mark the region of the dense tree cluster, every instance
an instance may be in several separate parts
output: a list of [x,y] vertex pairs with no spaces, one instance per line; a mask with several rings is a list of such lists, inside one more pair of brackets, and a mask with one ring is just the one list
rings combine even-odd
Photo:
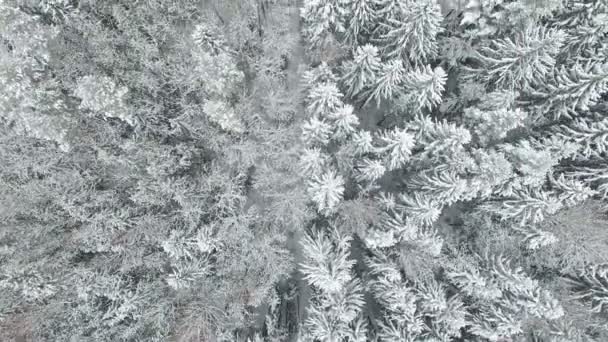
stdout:
[[[358,238],[361,245],[355,250],[359,276],[372,298],[363,309],[368,313],[363,340],[396,341],[518,340],[567,341],[604,340],[607,326],[595,323],[607,319],[603,310],[605,253],[591,261],[584,251],[556,255],[557,247],[570,244],[565,226],[569,216],[591,205],[602,216],[602,205],[590,204],[606,199],[606,159],[605,104],[608,81],[604,70],[607,64],[606,2],[550,1],[537,8],[537,2],[515,1],[469,1],[464,7],[430,0],[370,1],[306,1],[302,13],[311,58],[321,64],[310,69],[306,87],[309,118],[302,128],[306,135],[324,138],[303,141],[308,151],[313,147],[316,154],[303,157],[310,179],[324,178],[324,186],[310,183],[311,199],[326,220],[316,231],[346,230]],[[344,139],[332,141],[329,137],[344,129],[332,118],[336,109],[348,107],[357,115]],[[312,337],[321,341],[355,340],[364,325],[334,326],[342,331],[321,336],[311,330]],[[372,205],[374,216],[352,228],[344,225],[346,216],[361,217],[352,210],[368,210]],[[587,304],[589,309],[584,320],[579,311]],[[596,237],[606,243],[602,233]],[[314,242],[304,241],[306,248]]]
[[0,341],[308,341],[312,342],[493,341],[599,342],[608,340],[608,2],[604,0],[145,0],[0,0]]

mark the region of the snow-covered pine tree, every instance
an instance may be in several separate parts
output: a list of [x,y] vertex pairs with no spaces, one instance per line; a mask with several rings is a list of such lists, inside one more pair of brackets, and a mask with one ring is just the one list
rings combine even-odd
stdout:
[[499,108],[494,110],[482,110],[476,107],[465,108],[463,117],[467,125],[475,135],[481,145],[486,145],[504,139],[511,130],[524,126],[527,114],[519,108],[511,110],[506,107]]
[[412,153],[412,150],[415,145],[415,140],[413,135],[405,129],[401,129],[396,127],[392,130],[386,131],[379,133],[378,138],[380,146],[375,149],[376,153],[380,154],[386,161],[386,166],[389,171],[395,170],[404,166],[409,160]]
[[319,341],[334,342],[349,340],[360,341],[366,336],[366,325],[361,319],[361,311],[364,305],[363,290],[359,282],[352,273],[352,267],[356,261],[349,259],[349,251],[352,238],[346,235],[340,234],[337,230],[333,230],[331,236],[326,236],[322,231],[318,231],[312,236],[305,236],[302,241],[304,260],[300,266],[306,280],[313,286],[313,296],[311,305],[307,308],[308,317],[305,323],[305,335]]
[[397,204],[397,208],[403,212],[407,213],[407,218],[413,225],[432,226],[433,224],[439,217],[443,208],[435,199],[421,193],[416,192],[412,194],[400,194],[398,203]]
[[497,215],[504,220],[510,219],[522,225],[538,223],[544,220],[546,216],[554,214],[563,207],[562,202],[555,195],[539,190],[532,190],[526,187],[526,189],[515,191],[513,195],[509,197],[487,202],[481,205],[480,209]]
[[367,40],[369,35],[373,29],[378,19],[375,9],[377,2],[376,0],[350,0],[350,8],[347,13],[351,16],[348,22],[348,26],[344,35],[344,40],[351,46],[356,47],[362,42]]
[[550,321],[561,318],[564,314],[563,308],[548,291],[540,287],[538,281],[530,278],[518,267],[512,267],[507,259],[499,255],[497,256],[487,256],[483,259],[482,270],[473,266],[447,271],[447,277],[468,296],[472,299],[472,310],[474,307],[474,313],[468,323],[470,332],[485,339],[497,342],[505,338],[511,338],[521,334],[527,321],[538,319]]
[[354,113],[354,107],[348,104],[338,108],[332,113],[331,112],[328,116],[332,122],[333,130],[332,139],[337,141],[342,142],[349,138],[352,134],[356,132],[359,124],[359,119]]
[[376,77],[375,82],[365,94],[366,99],[365,104],[375,101],[379,108],[381,102],[389,100],[400,93],[402,84],[405,79],[406,71],[404,67],[403,62],[401,59],[396,58],[382,63]]
[[604,119],[599,121],[595,121],[590,118],[578,118],[578,119],[567,124],[560,125],[560,129],[557,133],[568,139],[572,139],[579,145],[581,157],[585,158],[596,157],[600,158],[608,152],[608,119]]
[[387,58],[396,58],[408,60],[415,65],[422,65],[436,56],[439,50],[437,35],[443,31],[441,24],[443,19],[439,5],[433,0],[405,0],[403,1],[385,1],[383,11],[385,15],[379,25],[377,40]]
[[343,177],[339,175],[336,171],[330,170],[320,175],[314,177],[309,183],[309,187],[308,191],[311,198],[316,205],[319,212],[325,214],[329,214],[333,212],[338,204],[342,201],[344,192],[345,190]]
[[574,298],[590,303],[592,312],[600,313],[608,311],[608,270],[606,265],[592,265],[576,274],[566,275],[565,278],[570,286]]
[[307,109],[310,115],[321,118],[325,117],[335,111],[343,105],[342,98],[343,96],[334,82],[328,81],[330,82],[320,82],[313,85],[307,95],[306,102],[307,100]]
[[304,149],[300,158],[300,169],[303,175],[309,177],[313,177],[321,174],[325,169],[327,165],[329,157],[318,148],[313,147]]
[[386,168],[383,162],[379,160],[374,160],[365,158],[358,164],[357,169],[358,173],[356,177],[357,181],[362,182],[372,182],[376,181],[382,177],[386,171]]
[[440,67],[433,68],[429,65],[425,65],[414,69],[406,73],[403,84],[403,94],[400,99],[401,105],[408,107],[412,106],[416,109],[426,109],[430,111],[442,101],[442,95],[447,78],[447,73]]
[[437,341],[450,340],[461,336],[461,330],[465,325],[465,309],[463,304],[457,296],[448,297],[445,288],[434,280],[422,281],[413,281],[406,279],[400,271],[392,258],[376,250],[375,256],[366,260],[370,270],[371,280],[369,284],[375,298],[382,308],[383,315],[377,319],[378,331],[378,337],[383,341]]
[[424,149],[416,156],[425,159],[438,160],[440,156],[449,156],[464,148],[471,140],[471,135],[468,129],[460,127],[453,123],[444,120],[440,121],[434,120],[429,116],[423,115],[418,115],[413,121],[407,122],[416,133],[416,143]]
[[302,141],[308,146],[324,146],[328,144],[332,133],[332,126],[323,119],[318,119],[316,116],[312,116],[302,127]]
[[513,229],[523,236],[522,239],[522,243],[525,244],[526,248],[530,250],[534,250],[554,244],[558,241],[557,237],[553,233],[538,229],[532,226],[533,227],[516,227]]
[[497,88],[514,89],[528,88],[539,84],[543,84],[546,76],[551,72],[556,63],[556,58],[566,37],[565,32],[540,26],[527,28],[523,31],[516,34],[513,38],[509,37],[491,40],[479,48],[481,67],[480,71],[484,80],[487,84]]
[[583,181],[572,178],[566,178],[564,174],[560,174],[557,178],[555,175],[550,175],[550,183],[559,200],[565,208],[576,206],[597,195],[599,193],[592,189]]
[[476,193],[471,193],[471,188],[467,180],[458,176],[456,173],[448,171],[435,171],[433,172],[419,172],[412,180],[408,182],[408,186],[423,194],[427,197],[433,199],[442,205],[448,206],[462,199],[475,197]]
[[585,185],[589,186],[596,191],[600,199],[604,200],[608,199],[608,164],[600,162],[593,166],[588,166],[586,167],[582,166],[576,167],[566,172],[569,177],[575,179],[579,179],[584,182]]
[[341,33],[345,31],[345,14],[347,2],[343,0],[334,1],[330,0],[305,0],[299,14],[305,23],[303,31],[304,36],[306,37],[312,48],[322,48],[328,42],[335,33]]
[[354,53],[353,60],[350,60],[344,63],[343,68],[343,75],[341,80],[346,90],[346,95],[353,98],[372,85],[376,82],[376,78],[381,68],[381,60],[379,56],[378,48],[372,45],[366,44],[366,45],[358,47]]
[[361,130],[353,134],[352,141],[356,155],[364,155],[375,152],[376,148],[373,145],[373,136],[369,131]]
[[562,117],[569,118],[577,117],[599,103],[602,95],[608,92],[608,63],[604,62],[597,62],[588,60],[577,63],[570,67],[561,66],[556,68],[553,74],[543,86],[539,86],[535,89],[530,91],[528,95],[538,103],[534,108],[539,115],[549,115],[551,119],[558,119]]
[[514,167],[521,175],[513,186],[517,188],[520,184],[526,186],[539,187],[545,183],[547,176],[551,170],[559,161],[551,152],[536,144],[534,140],[524,140],[513,144],[504,144],[500,146],[500,149],[505,152],[506,157],[510,160]]
[[567,31],[568,35],[564,49],[564,54],[567,59],[566,63],[572,63],[582,56],[591,57],[602,53],[604,47],[603,38],[607,30],[605,16],[608,11],[608,3],[604,0],[591,2],[576,0],[564,1],[564,5],[551,20],[555,26]]

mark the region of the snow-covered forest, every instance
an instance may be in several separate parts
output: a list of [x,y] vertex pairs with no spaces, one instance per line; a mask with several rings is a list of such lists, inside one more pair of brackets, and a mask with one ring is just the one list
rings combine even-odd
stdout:
[[608,0],[0,0],[0,341],[347,342],[608,342]]

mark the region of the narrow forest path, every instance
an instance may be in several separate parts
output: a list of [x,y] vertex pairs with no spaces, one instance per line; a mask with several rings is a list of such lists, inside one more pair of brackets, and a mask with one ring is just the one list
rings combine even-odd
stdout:
[[[299,269],[299,265],[303,260],[302,248],[300,242],[305,232],[301,229],[294,229],[286,228],[287,237],[286,246],[293,259],[295,267],[289,278],[282,281],[277,285],[280,294],[288,294],[295,284],[296,298],[281,304],[281,324],[286,328],[290,328],[290,341],[297,341],[298,337],[295,330],[301,328],[297,325],[303,323],[306,308],[311,296],[311,290]],[[307,57],[303,39],[300,31],[301,27],[300,10],[303,6],[304,0],[285,0],[289,12],[288,18],[286,39],[290,39],[292,46],[290,46],[286,74],[285,86],[293,101],[297,101],[294,125],[299,125],[299,121],[303,120],[306,114],[305,107],[300,95],[302,74],[309,62]],[[256,205],[264,208],[267,204],[264,200],[264,196],[255,189],[249,189],[245,205],[245,212],[252,206]],[[267,304],[257,308],[258,316],[256,320],[257,329],[262,328],[268,308]]]
[[[301,73],[308,62],[304,45],[304,41],[301,35],[301,25],[300,10],[303,5],[304,0],[291,0],[290,9],[290,22],[289,20],[290,33],[297,37],[293,42],[294,46],[291,54],[287,72],[287,87],[294,90],[299,91],[302,77]],[[298,266],[303,260],[303,255],[300,240],[304,233],[302,230],[296,230],[290,234],[287,246],[293,257],[296,267],[292,275],[298,294],[296,298],[296,309],[298,322],[289,322],[292,323],[303,323],[306,308],[311,295],[311,290],[307,282],[303,279],[303,275],[300,271]],[[304,105],[300,100],[297,107],[296,121],[303,119],[305,114]],[[297,341],[297,336],[292,336],[291,341]]]

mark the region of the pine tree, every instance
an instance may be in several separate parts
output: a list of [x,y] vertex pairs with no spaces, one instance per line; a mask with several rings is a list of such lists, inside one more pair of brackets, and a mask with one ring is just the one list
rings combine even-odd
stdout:
[[500,146],[502,151],[504,151],[507,157],[511,162],[516,170],[518,170],[522,175],[518,180],[521,184],[536,187],[541,186],[545,181],[553,166],[555,166],[559,161],[551,152],[544,149],[540,146],[535,146],[534,141],[525,140],[514,144],[505,144]]
[[608,26],[601,16],[595,16],[588,22],[573,26],[561,24],[567,28],[568,35],[564,47],[566,56],[575,59],[580,59],[581,56],[594,57],[595,55],[604,54],[601,49],[603,48],[603,37],[608,31]]
[[411,104],[417,109],[425,108],[430,111],[442,101],[442,95],[447,77],[445,72],[440,66],[432,69],[430,65],[427,65],[408,72],[404,78],[403,87],[403,95],[400,100],[407,104]]
[[307,96],[307,109],[310,114],[321,118],[326,116],[343,106],[342,99],[343,96],[340,92],[336,84],[332,82],[327,82],[323,83],[318,83],[313,86]]
[[439,159],[439,156],[453,154],[462,148],[471,141],[471,135],[468,130],[453,123],[448,122],[444,120],[439,122],[434,120],[429,116],[418,116],[414,121],[408,122],[416,132],[416,142],[425,149],[419,155],[420,158],[431,159]]
[[379,322],[379,330],[378,335],[384,341],[412,341],[421,336],[424,329],[424,325],[423,316],[417,310],[416,301],[418,299],[414,290],[404,282],[398,270],[390,260],[383,259],[367,261],[373,275],[377,277],[371,284],[374,295],[378,301],[382,304],[385,311],[385,319]]
[[580,147],[580,155],[585,158],[596,157],[600,157],[608,151],[608,118],[600,121],[593,121],[584,118],[580,118],[568,125],[561,125],[561,132],[558,133],[566,138],[574,140]]
[[385,7],[385,13],[389,13],[380,24],[379,42],[381,42],[383,51],[388,58],[401,58],[408,59],[415,65],[421,65],[433,58],[437,55],[438,51],[437,35],[444,30],[441,26],[442,18],[439,6],[436,2],[427,0],[419,1],[406,0],[397,2],[393,8]]
[[354,54],[352,61],[345,62],[343,66],[344,70],[341,81],[346,86],[346,95],[352,98],[356,97],[360,93],[374,84],[381,68],[381,61],[379,55],[378,48],[372,45],[367,44],[357,48]]
[[392,59],[382,64],[375,82],[365,96],[367,97],[366,104],[373,100],[380,106],[380,103],[390,99],[401,91],[401,85],[405,78],[405,71],[403,63],[400,59]]
[[397,169],[404,166],[410,158],[412,153],[412,149],[415,145],[414,136],[405,129],[396,128],[390,131],[386,131],[379,134],[378,138],[382,146],[376,148],[376,152],[385,156],[388,171]]
[[439,203],[448,206],[460,200],[469,196],[473,197],[476,194],[467,194],[470,190],[469,182],[465,179],[463,179],[453,172],[421,172],[407,185],[425,194],[426,197],[432,198]]
[[550,181],[555,192],[559,200],[563,205],[565,207],[573,207],[580,204],[593,197],[598,193],[593,190],[583,182],[578,180],[569,178],[567,179],[564,174],[561,174],[556,178],[551,174]]
[[358,169],[358,173],[356,177],[357,181],[362,182],[372,182],[376,181],[382,177],[386,171],[386,168],[380,160],[372,160],[366,158],[359,164]]
[[506,195],[512,193],[512,187],[507,184],[515,177],[515,172],[512,165],[507,159],[505,154],[494,149],[478,150],[471,151],[475,160],[475,166],[469,171],[474,177],[469,180],[469,184],[479,197],[486,199],[495,193]]
[[362,40],[362,38],[369,34],[378,18],[377,19],[377,14],[374,10],[377,1],[373,0],[352,0],[350,3],[350,9],[349,14],[351,15],[345,35],[345,39],[350,45],[355,46]]
[[313,201],[317,206],[318,211],[325,214],[331,213],[342,200],[344,192],[345,191],[343,178],[334,171],[330,170],[312,179],[309,184],[309,193]]
[[208,51],[217,56],[220,52],[225,52],[228,47],[225,41],[223,36],[218,32],[218,27],[214,25],[209,25],[205,23],[200,23],[195,26],[193,31],[191,35],[193,40],[196,45],[200,46],[203,50]]
[[523,237],[522,242],[527,246],[525,247],[531,250],[534,250],[551,245],[557,242],[558,240],[556,236],[550,232],[545,231],[534,228],[523,227],[521,228],[515,228],[516,231],[520,233]]
[[348,248],[349,238],[344,237],[345,241],[338,241],[338,243],[344,243],[346,248],[341,248],[345,246],[334,247],[331,239],[320,231],[314,236],[305,236],[302,242],[304,256],[306,261],[301,266],[302,270],[305,275],[305,279],[314,286],[327,293],[337,293],[342,291],[351,278],[351,271],[354,261],[348,259]]
[[491,40],[488,46],[481,46],[479,59],[483,67],[484,79],[487,84],[495,84],[497,88],[515,89],[533,87],[538,84],[543,84],[545,78],[552,70],[556,63],[555,59],[564,41],[566,36],[562,31],[541,27],[529,27],[512,38],[508,38]]
[[504,220],[508,219],[512,219],[516,221],[521,225],[525,225],[529,223],[537,223],[543,221],[546,216],[554,214],[564,206],[559,199],[546,192],[535,190],[524,189],[526,190],[515,191],[513,197],[493,202],[488,202],[481,206],[482,210],[496,214]]
[[419,225],[430,226],[438,219],[442,209],[438,203],[433,199],[425,195],[418,193],[414,193],[413,195],[403,194],[399,194],[399,200],[398,207],[407,213],[407,217],[414,224]]
[[330,85],[333,84],[337,84],[338,78],[334,73],[331,68],[327,63],[328,62],[323,61],[317,66],[313,68],[305,70],[302,76],[302,81],[303,91],[308,94],[312,91],[312,89],[322,84]]
[[203,110],[208,117],[210,121],[220,126],[224,130],[228,132],[241,133],[245,130],[242,123],[235,112],[234,108],[230,107],[229,104],[221,100],[220,101],[210,100],[203,105]]
[[594,266],[591,266],[574,275],[567,275],[565,278],[569,284],[575,298],[581,300],[590,302],[592,312],[602,313],[608,310],[608,272],[604,265],[598,265]]
[[481,110],[475,107],[471,107],[464,110],[464,118],[467,124],[475,134],[482,145],[486,145],[504,139],[511,130],[524,126],[527,114],[518,108],[513,111],[504,107],[494,110],[487,111]]
[[352,138],[354,149],[355,155],[363,155],[377,151],[373,144],[373,138],[370,132],[362,130],[355,133]]
[[320,175],[325,168],[328,162],[328,156],[323,153],[319,148],[313,148],[305,148],[300,158],[300,169],[305,176],[313,176]]
[[370,286],[378,303],[382,305],[384,316],[378,323],[380,339],[390,341],[447,340],[460,337],[461,333],[460,329],[466,326],[464,304],[456,296],[449,298],[443,285],[432,280],[421,282],[409,282],[402,275],[390,257],[381,253],[377,253],[374,257],[367,260],[372,278]]
[[450,270],[447,274],[448,278],[467,295],[475,299],[473,303],[475,311],[470,321],[470,332],[485,339],[496,341],[523,333],[524,321],[536,318],[552,321],[565,315],[563,309],[556,299],[546,290],[541,288],[538,282],[529,277],[518,267],[512,268],[507,259],[499,255],[497,256],[486,256],[483,260],[483,271],[473,266],[461,269]]
[[0,120],[15,133],[46,140],[55,141],[63,151],[69,151],[71,147],[69,133],[75,126],[75,120],[69,115],[70,109],[58,81],[51,76],[49,49],[50,44],[60,31],[56,26],[45,25],[40,19],[26,13],[25,7],[13,1],[0,2],[0,32],[0,42],[0,55],[2,59],[2,65],[0,69],[0,86],[3,90],[3,95],[0,99]]
[[303,6],[300,10],[300,15],[305,23],[304,34],[313,48],[323,47],[331,36],[335,33],[340,33],[345,31],[344,15],[346,2],[342,0],[341,1],[319,0],[308,0],[304,2]]
[[322,146],[327,145],[330,139],[332,128],[326,121],[322,119],[320,120],[316,117],[312,117],[303,125],[302,130],[302,138],[303,142],[309,146]]
[[584,182],[584,184],[588,185],[596,189],[600,198],[604,200],[608,198],[608,165],[604,164],[602,164],[592,167],[576,167],[571,171],[566,173],[568,176],[575,179],[579,179]]
[[357,336],[359,340],[366,335],[365,326],[361,321],[360,313],[364,304],[362,288],[357,279],[353,278],[351,269],[354,264],[354,260],[348,260],[351,238],[345,235],[341,235],[334,230],[331,238],[318,231],[314,236],[305,236],[302,242],[303,252],[305,261],[300,265],[306,279],[317,291],[314,295],[312,304],[308,309],[308,317],[305,323],[306,333],[315,339],[329,342],[340,341]]
[[562,67],[557,69],[554,75],[544,86],[530,92],[530,94],[533,98],[539,100],[540,104],[536,106],[536,110],[543,115],[548,114],[552,114],[552,118],[558,119],[561,117],[571,118],[579,116],[581,112],[587,111],[593,106],[597,104],[603,94],[608,91],[608,64],[594,63],[589,61],[584,63],[577,63],[570,68]]
[[332,136],[333,139],[339,141],[344,141],[349,138],[352,134],[356,132],[359,121],[358,117],[354,113],[354,109],[352,105],[343,105],[334,112],[328,115],[329,119],[332,120],[332,125],[334,129]]

